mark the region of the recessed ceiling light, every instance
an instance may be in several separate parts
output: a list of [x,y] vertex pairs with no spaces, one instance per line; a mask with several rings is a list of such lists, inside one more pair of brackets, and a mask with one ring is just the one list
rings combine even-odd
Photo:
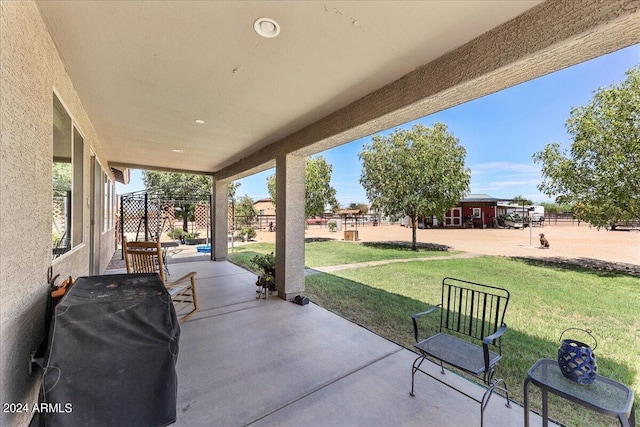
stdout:
[[258,35],[267,38],[273,38],[277,36],[280,31],[280,27],[278,23],[274,20],[269,18],[258,18],[254,23],[254,29]]
[[183,153],[184,151],[180,149],[173,149],[172,151],[175,153]]
[[204,124],[205,122],[204,120],[200,119],[196,119],[195,122],[197,124]]

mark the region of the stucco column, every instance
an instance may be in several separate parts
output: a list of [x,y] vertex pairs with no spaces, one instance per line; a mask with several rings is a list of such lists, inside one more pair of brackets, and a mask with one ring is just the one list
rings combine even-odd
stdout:
[[226,260],[228,251],[228,187],[229,181],[219,181],[214,179],[212,187],[213,191],[213,208],[213,233],[212,250],[213,260],[218,261],[222,261]]
[[279,296],[284,299],[289,300],[303,292],[305,283],[304,279],[305,251],[304,245],[305,199],[305,157],[289,154],[276,157],[276,286]]

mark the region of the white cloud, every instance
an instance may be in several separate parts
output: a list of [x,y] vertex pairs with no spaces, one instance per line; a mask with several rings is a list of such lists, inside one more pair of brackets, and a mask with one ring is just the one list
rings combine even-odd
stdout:
[[519,174],[533,174],[540,175],[540,168],[531,164],[507,162],[486,162],[470,166],[473,175],[503,173],[508,172],[512,174],[515,172]]
[[547,197],[538,192],[537,187],[542,180],[540,168],[535,165],[523,163],[509,162],[488,162],[476,164],[470,167],[472,175],[471,189],[471,193],[484,193],[493,195],[495,197],[512,197],[517,194],[535,201],[547,200]]

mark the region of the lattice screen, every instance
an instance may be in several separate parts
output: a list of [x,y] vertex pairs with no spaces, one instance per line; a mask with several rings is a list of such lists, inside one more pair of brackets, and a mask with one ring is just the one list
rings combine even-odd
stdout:
[[201,204],[195,205],[195,217],[196,227],[199,229],[203,229],[209,227],[211,223],[210,220],[211,219],[210,214],[210,208],[208,204],[207,205]]
[[177,215],[176,206],[192,206],[195,214],[195,220],[190,222],[189,230],[196,228],[200,230],[201,236],[205,237],[203,232],[210,228],[210,206],[208,201],[187,195],[179,197],[166,197],[161,194],[141,193],[126,194],[121,196],[122,234],[130,233],[129,239],[134,238],[138,240],[151,239],[157,235],[161,236],[165,233],[173,230]]

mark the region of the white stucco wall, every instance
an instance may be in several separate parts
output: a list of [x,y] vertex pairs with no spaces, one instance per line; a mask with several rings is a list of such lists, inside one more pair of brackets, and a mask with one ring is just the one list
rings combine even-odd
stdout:
[[[84,137],[85,150],[84,167],[84,201],[90,195],[90,154],[95,153],[102,164],[107,164],[101,145],[45,26],[36,5],[32,2],[2,1],[0,5],[0,349],[0,402],[23,402],[32,403],[36,401],[41,372],[28,376],[28,354],[37,348],[44,334],[44,314],[47,289],[46,276],[48,266],[53,264],[55,273],[77,277],[89,273],[89,203],[84,204],[84,243],[52,263],[51,255],[52,145],[52,105],[54,88]],[[0,412],[0,425],[27,425],[33,414],[27,413],[13,414]],[[100,260],[110,259],[114,246],[114,232],[102,233]],[[101,261],[102,270],[107,262]]]

